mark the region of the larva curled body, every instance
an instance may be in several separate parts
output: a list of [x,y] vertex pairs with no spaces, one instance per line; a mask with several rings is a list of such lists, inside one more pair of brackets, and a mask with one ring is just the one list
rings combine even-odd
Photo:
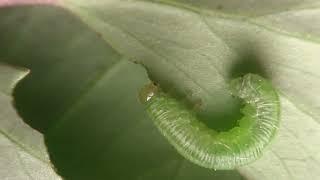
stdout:
[[238,126],[231,129],[225,132],[217,132],[209,128],[199,120],[195,113],[177,100],[163,92],[155,85],[148,85],[142,92],[140,96],[141,101],[145,104],[146,110],[152,120],[159,130],[183,157],[203,167],[214,169],[233,169],[239,166],[247,164],[255,160],[261,156],[262,152],[270,142],[274,136],[279,126],[280,114],[280,105],[278,95],[269,82],[257,75],[248,74],[243,77],[231,81],[230,86],[230,92],[244,101],[245,105],[242,110],[243,116],[238,122]]

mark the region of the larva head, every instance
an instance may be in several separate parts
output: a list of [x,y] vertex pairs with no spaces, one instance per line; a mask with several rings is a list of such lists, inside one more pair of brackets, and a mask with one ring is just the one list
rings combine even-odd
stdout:
[[139,97],[140,102],[144,104],[145,103],[149,101],[159,90],[159,88],[156,84],[152,83],[149,84],[145,86],[140,90]]

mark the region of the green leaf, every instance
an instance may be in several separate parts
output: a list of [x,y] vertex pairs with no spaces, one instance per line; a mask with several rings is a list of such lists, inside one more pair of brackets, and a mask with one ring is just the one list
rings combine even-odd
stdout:
[[[234,172],[215,172],[198,167],[186,161],[162,138],[145,115],[136,97],[141,86],[149,81],[143,68],[127,61],[127,59],[142,63],[147,68],[149,77],[160,84],[166,91],[176,93],[196,105],[200,114],[206,118],[210,127],[224,129],[234,125],[232,120],[239,116],[238,103],[226,92],[227,84],[233,77],[250,72],[257,73],[269,78],[282,95],[282,122],[278,136],[263,157],[254,163],[238,169],[240,173],[249,179],[315,179],[319,177],[320,167],[319,141],[320,135],[320,97],[316,95],[320,89],[320,74],[318,70],[320,66],[319,15],[319,2],[315,0],[255,1],[250,0],[240,1],[225,0],[133,1],[109,0],[101,1],[65,0],[63,6],[74,14],[74,18],[66,11],[45,7],[1,10],[0,21],[0,42],[1,55],[11,63],[23,65],[31,69],[34,74],[20,85],[16,92],[17,107],[20,113],[29,124],[45,133],[46,141],[51,160],[62,176],[74,179],[208,179],[237,179],[242,178]],[[87,26],[77,20],[82,20]]]
[[38,132],[27,125],[22,120],[17,114],[12,105],[12,101],[11,92],[16,83],[26,75],[29,71],[25,69],[17,68],[4,64],[0,64],[0,105],[1,103],[0,117],[0,175],[2,179],[60,179],[58,175],[56,175],[52,168],[44,142],[43,136]]
[[213,109],[222,110],[218,107],[226,108],[223,102],[231,103],[225,90],[229,77],[257,70],[259,66],[263,71],[257,72],[268,77],[282,94],[282,125],[275,143],[261,160],[251,165],[239,169],[246,177],[256,179],[272,179],[276,177],[283,179],[314,179],[319,177],[320,167],[319,147],[320,129],[320,98],[316,95],[320,90],[320,60],[319,21],[317,21],[320,14],[318,1],[262,1],[195,1],[93,1],[65,0],[65,5],[96,31],[102,34],[102,37],[118,51],[124,55],[140,61],[147,66],[153,79],[163,84],[167,81],[183,94],[192,93],[191,99],[199,99],[204,109]]
[[61,8],[43,7],[19,7],[0,10],[0,55],[6,62],[30,68],[32,73],[18,85],[15,92],[16,106],[19,112],[26,122],[45,134],[45,139],[51,160],[60,175],[68,179],[162,179],[230,179],[234,180],[242,178],[236,171],[213,171],[199,167],[183,159],[167,142],[158,132],[146,115],[142,106],[138,101],[138,93],[143,86],[149,82],[145,69],[141,66],[128,61],[102,40],[99,35],[71,14]]

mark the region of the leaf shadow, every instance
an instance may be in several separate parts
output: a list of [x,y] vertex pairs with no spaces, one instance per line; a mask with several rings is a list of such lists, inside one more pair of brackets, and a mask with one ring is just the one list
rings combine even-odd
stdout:
[[[270,74],[267,70],[263,62],[263,58],[261,56],[259,52],[259,49],[251,47],[248,47],[244,46],[242,50],[238,53],[240,57],[236,60],[235,60],[230,69],[228,75],[228,79],[230,80],[239,77],[243,76],[248,73],[257,74],[267,79],[271,78]],[[246,44],[248,43],[244,43],[242,44]]]
[[[227,74],[225,78],[227,82],[231,81],[233,79],[241,77],[249,73],[257,74],[267,79],[271,78],[271,74],[267,70],[266,65],[265,67],[264,61],[259,48],[255,46],[255,38],[252,37],[252,39],[248,39],[237,43],[241,44],[240,48],[236,50],[237,54],[237,58],[232,60],[232,64],[227,68],[228,70]],[[233,97],[235,101],[233,102],[235,106],[230,106],[230,108],[222,108],[223,110],[219,112],[215,113],[200,115],[200,117],[207,126],[219,131],[226,131],[238,125],[238,120],[240,120],[242,116],[241,109],[243,106],[242,100],[236,97]],[[220,122],[216,121],[212,121],[212,119],[224,120]]]

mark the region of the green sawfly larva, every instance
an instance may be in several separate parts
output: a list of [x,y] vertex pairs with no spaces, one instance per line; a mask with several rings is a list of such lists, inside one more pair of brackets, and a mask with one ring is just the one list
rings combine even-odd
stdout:
[[140,101],[142,101],[148,114],[161,133],[180,154],[194,163],[207,168],[224,170],[231,169],[247,164],[259,158],[265,148],[271,141],[275,135],[279,126],[280,116],[280,106],[278,94],[269,82],[260,76],[252,74],[248,74],[230,81],[230,93],[234,96],[238,97],[243,100],[244,106],[242,110],[243,117],[238,120],[238,125],[227,131],[223,132],[218,132],[207,127],[203,122],[199,120],[194,111],[186,107],[186,105],[162,91],[157,85],[150,84],[140,91]]

